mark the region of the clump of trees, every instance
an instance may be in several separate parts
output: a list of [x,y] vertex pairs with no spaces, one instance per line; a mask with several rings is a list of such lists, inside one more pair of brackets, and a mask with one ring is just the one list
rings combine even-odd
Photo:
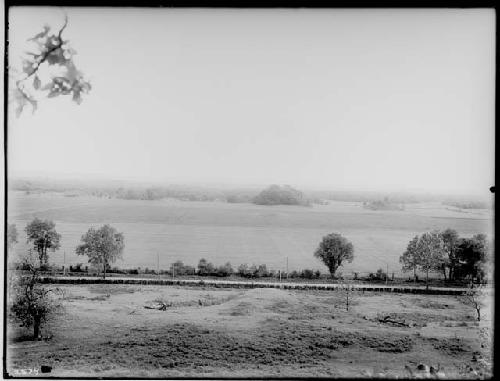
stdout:
[[209,276],[226,277],[231,276],[234,272],[230,262],[226,262],[225,264],[220,266],[216,266],[210,262],[208,262],[205,258],[201,258],[198,264],[198,275],[203,276]]
[[88,262],[98,267],[102,266],[103,277],[105,280],[106,272],[110,268],[110,264],[115,262],[119,258],[121,258],[124,247],[124,237],[122,233],[118,233],[116,229],[107,224],[98,229],[90,228],[81,238],[81,244],[76,249],[76,255],[88,255]]
[[376,210],[384,210],[401,211],[405,209],[404,204],[395,202],[396,201],[391,200],[387,197],[386,197],[382,200],[377,200],[365,202],[363,202],[363,206],[365,209]]
[[268,270],[266,265],[264,264],[257,265],[253,264],[250,266],[247,264],[241,264],[238,268],[238,272],[237,272],[239,276],[247,278],[255,278],[268,277],[272,275],[272,273]]
[[314,256],[322,261],[327,267],[333,279],[335,279],[335,273],[340,266],[344,263],[347,262],[351,263],[354,258],[354,251],[352,243],[338,233],[332,233],[323,237],[323,238],[315,252]]
[[295,189],[288,185],[281,186],[274,184],[261,191],[258,195],[254,197],[253,202],[260,205],[309,205],[309,202],[304,198],[303,193]]
[[173,263],[170,268],[170,273],[176,275],[180,276],[187,275],[193,275],[196,273],[196,269],[192,266],[186,265],[181,261],[180,260]]
[[430,271],[435,271],[442,272],[445,280],[461,280],[465,279],[483,281],[486,275],[486,266],[488,259],[489,246],[486,235],[482,234],[477,234],[470,238],[461,238],[455,230],[451,229],[447,229],[443,231],[434,231],[415,236],[408,244],[407,249],[400,258],[403,271],[413,271],[414,279],[417,280],[417,270],[425,272],[426,276],[426,283],[428,286],[428,276]]
[[32,243],[38,254],[40,266],[42,269],[48,267],[48,257],[47,250],[55,251],[60,248],[60,242],[61,238],[60,234],[56,231],[54,222],[47,220],[43,221],[38,218],[36,218],[27,225],[25,229],[27,236],[27,242]]

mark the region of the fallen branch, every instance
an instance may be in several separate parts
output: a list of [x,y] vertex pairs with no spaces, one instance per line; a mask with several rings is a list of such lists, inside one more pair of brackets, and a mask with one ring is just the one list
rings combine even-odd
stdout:
[[402,326],[409,327],[411,326],[403,321],[392,320],[390,316],[386,316],[382,319],[379,318],[378,321],[384,323],[390,323]]

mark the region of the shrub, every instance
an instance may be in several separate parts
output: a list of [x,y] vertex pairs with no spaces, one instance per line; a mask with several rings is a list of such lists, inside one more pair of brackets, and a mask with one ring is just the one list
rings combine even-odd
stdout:
[[312,279],[314,277],[314,273],[313,270],[307,269],[306,269],[302,271],[300,275],[303,278],[308,279]]
[[227,262],[225,265],[221,266],[218,267],[216,271],[216,276],[222,277],[226,277],[231,275],[233,272],[230,262]]

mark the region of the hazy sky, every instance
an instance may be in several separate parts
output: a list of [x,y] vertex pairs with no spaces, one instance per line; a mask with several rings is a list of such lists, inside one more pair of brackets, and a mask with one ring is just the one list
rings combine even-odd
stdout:
[[[33,116],[30,111],[9,119],[9,174],[48,173],[100,175],[111,178],[137,177],[150,180],[243,183],[283,183],[300,186],[364,189],[416,189],[484,193],[494,180],[495,13],[491,10],[351,10],[94,9],[66,8],[70,22],[64,34],[78,52],[75,62],[90,79],[94,88],[80,106],[63,97],[45,100]],[[57,28],[64,20],[62,8],[23,8],[10,8],[10,54],[13,65],[19,67],[18,57],[30,46],[25,40],[39,32],[45,22]]]

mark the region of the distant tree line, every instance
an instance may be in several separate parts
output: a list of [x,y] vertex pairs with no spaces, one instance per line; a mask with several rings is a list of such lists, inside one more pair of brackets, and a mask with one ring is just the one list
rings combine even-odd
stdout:
[[446,200],[442,202],[443,205],[452,206],[461,209],[487,209],[491,207],[488,203],[479,201],[461,201],[463,202],[457,201]]
[[373,201],[363,202],[363,206],[365,209],[376,210],[388,210],[401,211],[405,209],[404,204],[395,202],[387,197],[386,197],[382,200],[377,200]]
[[231,203],[254,203],[264,205],[298,205],[327,204],[331,201],[362,202],[367,209],[382,210],[397,210],[407,204],[434,201],[462,209],[483,208],[490,208],[491,204],[480,200],[457,198],[452,198],[448,196],[399,192],[349,191],[332,191],[310,190],[305,194],[289,186],[272,185],[261,191],[251,188],[236,188],[228,189],[187,185],[143,186],[135,184],[116,186],[74,181],[63,181],[12,179],[9,183],[9,189],[33,193],[54,192],[61,193],[68,197],[74,197],[86,195],[104,198],[115,198],[131,200],[156,200],[171,198],[186,201],[219,201]]

